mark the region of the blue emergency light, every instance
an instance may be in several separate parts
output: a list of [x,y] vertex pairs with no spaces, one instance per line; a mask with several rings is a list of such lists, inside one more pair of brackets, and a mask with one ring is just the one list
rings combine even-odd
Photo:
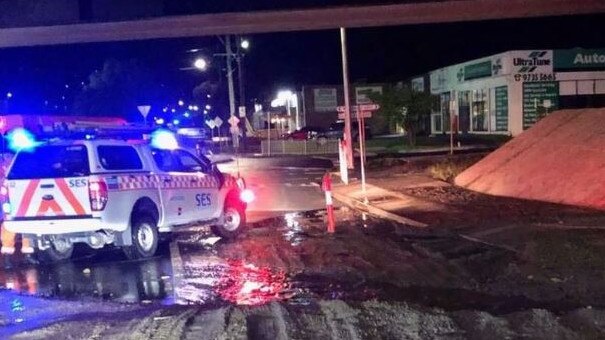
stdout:
[[167,130],[160,129],[155,131],[151,135],[151,146],[159,149],[170,150],[174,150],[179,147],[177,139],[175,135],[171,132]]
[[34,149],[39,143],[36,140],[33,134],[27,130],[22,128],[17,128],[8,133],[7,137],[8,143],[8,148],[14,152],[21,151],[26,151]]

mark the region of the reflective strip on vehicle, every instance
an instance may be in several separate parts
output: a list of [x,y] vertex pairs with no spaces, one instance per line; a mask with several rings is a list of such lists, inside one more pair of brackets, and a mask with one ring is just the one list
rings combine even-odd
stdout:
[[117,176],[117,180],[118,184],[117,186],[120,191],[128,190],[151,189],[157,189],[159,181],[158,176],[152,175],[138,175],[134,176],[128,175],[130,176]]
[[162,181],[162,188],[169,189],[176,189],[199,188],[218,188],[218,183],[217,179],[213,176],[204,176],[182,175],[174,175],[169,177],[171,181]]
[[22,199],[19,205],[19,207],[15,215],[15,216],[20,217],[25,216],[26,214],[34,194],[37,188],[40,181],[39,179],[34,179],[36,180],[30,180],[30,181],[27,186]]
[[55,180],[55,181],[61,192],[68,202],[72,207],[77,215],[84,215],[86,214],[85,210],[81,204],[70,189],[64,179],[60,178]]
[[237,182],[235,177],[231,176],[225,176],[225,184],[224,182],[225,187],[229,188],[233,187],[237,187]]
[[[129,175],[127,176],[114,176],[105,178],[110,191],[123,191],[147,189],[155,189],[159,188],[166,189],[209,188],[218,188],[219,183],[217,177],[206,175],[201,176],[197,175]],[[235,181],[233,181],[233,185],[235,185]]]

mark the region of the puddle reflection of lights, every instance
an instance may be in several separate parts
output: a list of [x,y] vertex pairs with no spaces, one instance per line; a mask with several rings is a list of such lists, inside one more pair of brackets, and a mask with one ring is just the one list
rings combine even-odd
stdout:
[[285,273],[282,272],[274,273],[268,268],[260,268],[250,264],[245,263],[241,260],[227,261],[229,265],[227,273],[219,282],[217,289],[218,293],[224,300],[241,305],[258,305],[267,303],[271,301],[279,299],[279,294],[283,292],[285,285]]
[[296,220],[297,213],[288,213],[284,216],[288,227],[293,227],[298,224]]
[[119,302],[134,303],[153,300],[163,300],[171,296],[173,289],[170,281],[159,277],[171,278],[164,273],[171,273],[170,263],[165,260],[154,259],[140,263],[117,263],[88,266],[84,267],[73,262],[64,263],[49,267],[42,266],[31,268],[17,269],[12,273],[0,274],[0,286],[7,288],[20,294],[68,298],[87,296],[97,298],[114,300]]
[[177,301],[182,304],[196,304],[208,302],[217,299],[239,305],[259,305],[283,298],[283,292],[286,285],[286,275],[282,272],[275,273],[270,268],[259,267],[241,260],[226,260],[215,257],[205,257],[185,263],[184,271],[188,277],[182,279],[176,291]]
[[284,216],[286,223],[286,229],[284,233],[284,236],[289,243],[293,246],[297,246],[301,244],[302,240],[301,233],[302,233],[302,229],[297,219],[298,215],[297,213],[288,213]]

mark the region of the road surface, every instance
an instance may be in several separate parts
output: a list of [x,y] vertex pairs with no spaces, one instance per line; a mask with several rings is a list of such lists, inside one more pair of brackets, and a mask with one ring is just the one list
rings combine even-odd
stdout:
[[[257,161],[251,160],[242,163],[239,169],[241,176],[245,178],[247,186],[256,194],[256,199],[248,208],[250,222],[256,222],[268,217],[273,217],[289,212],[317,210],[325,208],[324,196],[318,184],[325,173],[327,168],[318,167],[326,165],[322,162],[315,167],[308,168],[273,166],[262,160]],[[219,170],[237,175],[238,169],[236,161],[219,165]]]

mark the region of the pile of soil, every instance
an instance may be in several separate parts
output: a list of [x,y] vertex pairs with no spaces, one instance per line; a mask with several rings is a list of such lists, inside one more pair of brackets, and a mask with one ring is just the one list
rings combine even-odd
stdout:
[[498,196],[504,196],[605,209],[605,192],[600,184],[605,180],[605,127],[605,109],[585,109],[581,110],[565,110],[552,113],[537,124],[486,157],[456,177],[455,183],[467,189]]

